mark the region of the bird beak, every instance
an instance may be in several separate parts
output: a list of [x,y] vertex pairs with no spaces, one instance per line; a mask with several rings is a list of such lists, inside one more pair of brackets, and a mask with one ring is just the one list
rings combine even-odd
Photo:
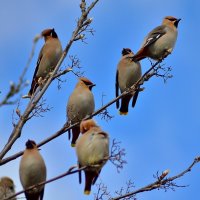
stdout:
[[177,28],[179,23],[181,19],[181,18],[180,18],[176,20],[174,24]]
[[91,91],[93,87],[97,85],[95,84],[91,84],[90,83],[89,88]]

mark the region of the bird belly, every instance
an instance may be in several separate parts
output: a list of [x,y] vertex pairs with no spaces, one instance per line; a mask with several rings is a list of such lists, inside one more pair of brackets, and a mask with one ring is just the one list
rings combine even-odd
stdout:
[[175,45],[176,40],[177,36],[177,34],[172,33],[170,34],[166,34],[164,35],[156,41],[156,42],[149,46],[149,51],[148,51],[150,56],[149,57],[155,60],[159,60],[164,58],[168,56],[172,51]]
[[[20,177],[21,181],[24,188],[26,188],[41,182],[46,180],[46,169],[44,163],[41,164],[41,160],[37,161],[38,159],[31,156],[30,156],[26,158],[26,160],[23,165],[23,175],[21,172]],[[41,186],[38,190],[43,190],[41,189],[45,186]]]
[[125,70],[122,71],[124,72],[119,73],[119,85],[121,93],[125,91],[126,89],[130,87],[138,81],[138,80],[141,76],[141,68],[140,64],[136,63],[134,63],[132,64],[128,66],[127,66]]
[[94,110],[95,104],[94,106],[94,101],[92,93],[91,92],[87,94],[88,95],[82,94],[84,95],[80,94],[77,95],[77,99],[79,99],[76,103],[70,102],[70,108],[68,108],[68,119],[73,123],[77,122],[77,121],[81,120],[88,115],[92,114],[92,113]]

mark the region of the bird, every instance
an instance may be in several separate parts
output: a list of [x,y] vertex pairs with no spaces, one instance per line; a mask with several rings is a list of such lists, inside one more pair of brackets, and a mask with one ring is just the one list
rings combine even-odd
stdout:
[[[0,200],[5,199],[3,198],[7,198],[13,195],[15,195],[15,187],[14,183],[12,179],[6,176],[5,177],[1,177],[0,180]],[[11,198],[11,200],[16,200],[16,197],[12,197],[14,198]]]
[[[126,90],[132,86],[140,79],[142,75],[142,71],[141,66],[139,62],[134,62],[131,58],[134,54],[130,48],[123,48],[122,52],[122,56],[120,61],[119,62],[117,67],[116,78],[115,86],[116,96],[117,98],[119,95],[119,88],[121,92],[122,93]],[[134,107],[136,103],[139,92],[139,88],[138,87],[134,94],[129,94],[121,98],[121,106],[119,110],[119,114],[122,115],[127,115],[128,113],[128,109],[129,103],[132,97],[133,97],[132,103],[132,107]],[[120,100],[116,101],[116,106],[118,110],[119,107],[119,101]]]
[[[80,121],[87,116],[92,114],[94,112],[95,106],[94,97],[91,91],[93,87],[95,84],[85,77],[81,77],[76,85],[74,90],[70,96],[68,100],[67,107],[66,112],[67,110],[67,115],[68,123],[70,123],[72,124],[77,122]],[[72,128],[72,137],[71,146],[74,147],[77,139],[80,133],[80,125],[78,125]],[[71,134],[70,130],[68,131],[69,135],[69,140],[71,135]]]
[[[82,132],[82,134],[77,141],[76,146],[76,153],[78,160],[78,164],[79,168],[86,166],[84,170],[85,178],[85,183],[84,194],[89,195],[91,191],[91,186],[94,185],[102,169],[102,168],[106,163],[109,158],[109,137],[108,133],[104,132],[95,122],[92,118],[88,120],[83,120],[80,125],[80,128]],[[79,172],[79,183],[81,183],[82,182],[81,177],[81,172]]]
[[146,36],[140,49],[132,58],[135,61],[139,61],[147,57],[152,59],[154,60],[161,61],[165,58],[170,54],[171,54],[174,48],[177,39],[178,31],[177,32],[178,25],[181,19],[178,19],[174,17],[170,16],[166,16],[163,20],[162,25],[159,26],[155,28]]
[[[26,143],[26,148],[21,159],[20,164],[19,170],[20,180],[22,185],[24,189],[25,190],[31,186],[35,185],[42,182],[46,181],[46,166],[44,161],[38,150],[36,143],[32,140],[28,140]],[[44,190],[44,185],[38,187],[33,189],[34,190],[25,191],[25,195],[27,200],[43,200]]]
[[42,85],[42,83],[47,77],[48,74],[52,72],[55,68],[62,54],[62,47],[59,39],[56,32],[55,32],[54,28],[52,29],[47,29],[43,30],[40,36],[40,37],[44,37],[45,43],[40,51],[37,62],[34,74],[32,80],[31,87],[28,93],[28,95],[24,95],[23,98],[31,98],[35,92],[39,85]]

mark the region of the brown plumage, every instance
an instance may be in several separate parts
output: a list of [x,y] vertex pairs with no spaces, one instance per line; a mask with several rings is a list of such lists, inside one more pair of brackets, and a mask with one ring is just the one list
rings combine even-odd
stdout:
[[[43,159],[38,150],[35,142],[29,139],[26,143],[26,150],[25,150],[20,162],[20,170],[19,168],[20,180],[22,185],[25,190],[31,186],[35,185],[41,182],[46,181],[46,168],[45,163]],[[27,200],[43,200],[44,190],[44,184],[36,189],[27,191],[26,190],[25,195]]]
[[[131,57],[134,55],[130,48],[124,48],[122,51],[122,57],[118,64],[117,68],[116,79],[115,88],[116,86],[116,97],[120,96],[119,95],[119,88],[121,92],[122,93],[133,85],[138,81],[142,74],[141,70],[141,66],[139,62],[136,62],[132,61]],[[120,111],[120,115],[124,115],[128,114],[128,109],[129,103],[132,97],[133,97],[132,106],[133,108],[135,106],[138,96],[139,91],[139,87],[138,89],[133,96],[133,94],[129,94],[125,96],[121,99],[121,106],[119,110]],[[118,109],[120,105],[119,100],[116,103],[117,110]]]
[[[96,86],[90,80],[84,77],[81,77],[74,90],[70,96],[68,101],[67,108],[67,114],[68,122],[72,124],[82,120],[84,118],[88,115],[92,114],[94,111],[95,106],[94,99],[93,95],[91,91],[93,86]],[[72,138],[71,145],[74,146],[75,146],[76,141],[80,133],[80,127],[79,125],[72,128]],[[71,133],[69,130],[69,138],[70,140],[70,135]]]
[[[100,173],[102,168],[105,164],[107,161],[109,157],[109,137],[107,133],[105,132],[91,119],[91,120],[82,121],[80,126],[83,134],[80,137],[77,141],[76,146],[76,155],[77,153],[79,167],[87,166],[88,167],[84,170],[85,178],[85,183],[84,194],[89,195],[91,190],[91,186],[94,185]],[[79,183],[81,183],[81,172],[79,175]]]
[[178,24],[181,19],[177,19],[177,18],[170,16],[168,16],[163,19],[162,25],[157,27],[150,32],[145,38],[144,40],[141,49],[131,58],[135,61],[139,61],[147,57],[151,58],[155,60],[161,60],[168,56],[168,55],[172,53],[174,47],[176,42],[178,32],[177,31]]
[[[7,198],[10,196],[14,195],[15,193],[15,187],[14,183],[12,179],[8,177],[1,177],[0,180],[0,200]],[[16,200],[16,197],[15,197],[10,200]]]
[[53,71],[60,58],[62,54],[62,47],[57,35],[54,29],[46,29],[41,33],[41,37],[44,37],[45,43],[40,51],[36,67],[32,80],[31,87],[29,91],[28,95],[23,96],[23,98],[31,98],[34,93],[43,80],[46,78],[49,73]]

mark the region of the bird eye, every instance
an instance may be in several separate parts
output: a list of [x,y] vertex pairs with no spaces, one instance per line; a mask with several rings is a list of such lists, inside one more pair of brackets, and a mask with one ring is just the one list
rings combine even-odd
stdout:
[[14,190],[14,187],[12,186],[8,187],[11,189],[9,190]]

